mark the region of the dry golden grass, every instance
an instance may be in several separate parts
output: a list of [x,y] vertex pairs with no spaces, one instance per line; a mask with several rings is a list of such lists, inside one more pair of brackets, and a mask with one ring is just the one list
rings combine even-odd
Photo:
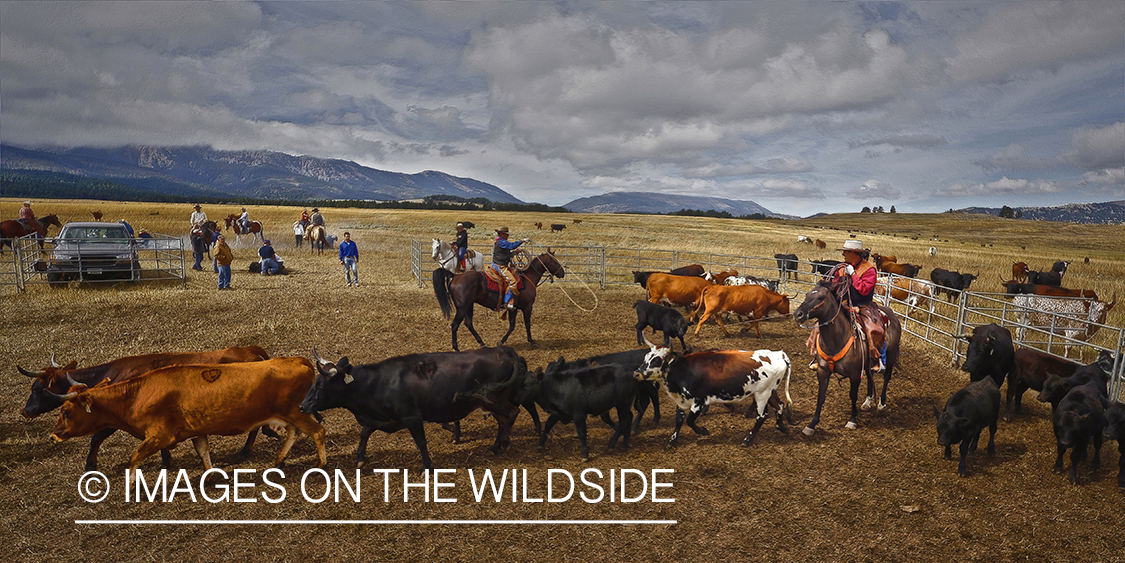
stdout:
[[[628,452],[603,452],[608,433],[599,421],[590,421],[592,462],[581,464],[572,425],[559,425],[539,452],[527,417],[521,415],[510,451],[487,457],[494,426],[476,414],[465,421],[465,442],[454,446],[436,425],[427,429],[435,465],[458,469],[462,491],[466,469],[527,468],[540,491],[547,468],[675,468],[674,504],[548,504],[476,503],[463,493],[454,504],[382,503],[377,476],[365,474],[363,503],[305,503],[294,477],[313,465],[316,455],[309,440],[298,440],[287,466],[288,498],[283,504],[125,503],[117,490],[103,504],[86,504],[75,494],[88,439],[51,444],[48,435],[55,416],[26,420],[19,415],[29,385],[14,366],[42,368],[50,354],[88,366],[126,355],[256,344],[275,356],[308,355],[315,345],[323,357],[349,356],[356,364],[412,352],[450,350],[448,321],[441,318],[431,288],[419,288],[409,270],[409,240],[451,236],[456,220],[474,221],[474,243],[502,224],[542,246],[588,244],[757,256],[793,251],[803,258],[839,256],[795,242],[799,233],[839,246],[847,231],[817,230],[816,226],[870,230],[890,235],[859,234],[868,247],[929,267],[981,272],[984,282],[1019,258],[1042,268],[1059,258],[1073,260],[1066,285],[1089,287],[1108,297],[1125,274],[1125,258],[1118,248],[1125,228],[1004,221],[976,216],[855,215],[796,222],[755,222],[672,217],[582,215],[578,226],[566,215],[323,209],[331,231],[351,230],[360,248],[362,288],[346,288],[335,255],[315,256],[294,248],[290,227],[300,209],[252,206],[251,217],[261,221],[293,274],[266,278],[244,271],[256,250],[250,245],[235,249],[234,292],[215,291],[215,274],[189,272],[187,287],[116,285],[53,290],[37,286],[20,295],[1,288],[11,321],[0,330],[5,349],[0,417],[0,499],[9,507],[0,519],[10,538],[0,546],[2,560],[185,560],[306,561],[345,556],[399,560],[758,560],[1121,560],[1120,532],[1125,524],[1116,483],[1117,447],[1107,443],[1100,472],[1083,466],[1079,488],[1050,471],[1055,457],[1048,410],[1027,396],[1022,417],[1000,426],[994,460],[978,452],[969,457],[970,478],[960,479],[935,442],[931,410],[967,381],[964,374],[950,367],[950,356],[907,337],[902,365],[891,384],[889,411],[860,413],[860,430],[846,431],[847,388],[832,383],[818,435],[780,434],[768,424],[750,449],[738,446],[751,422],[718,406],[704,419],[713,436],[683,435],[679,449],[665,450],[674,411],[665,400],[659,427],[648,421]],[[584,314],[567,297],[590,309],[594,300],[580,284],[541,287],[533,324],[538,349],[528,347],[519,327],[509,341],[534,369],[560,356],[572,358],[635,348],[632,303],[643,295],[638,286],[613,286],[597,291],[597,310]],[[678,519],[672,526],[78,526],[79,519],[605,519]],[[786,320],[763,323],[763,339],[742,335],[724,338],[715,326],[705,326],[693,347],[783,349],[794,359],[793,394],[799,430],[815,409],[816,381],[803,366],[805,330]],[[35,203],[39,215],[55,211],[66,220],[87,220],[91,208],[154,232],[184,234],[190,205],[60,201]],[[347,412],[329,411],[326,415],[330,470],[352,468],[359,427]],[[419,469],[418,454],[407,432],[373,435],[368,455],[375,467]],[[212,458],[221,468],[267,468],[278,442],[261,438],[250,461],[232,465],[229,456],[241,445],[241,437],[212,439]],[[103,444],[100,469],[118,485],[136,439],[118,434]],[[507,326],[480,308],[476,323],[487,343],[494,344]],[[190,445],[173,451],[173,464],[198,478],[203,469]],[[950,232],[934,260],[924,253],[932,243],[901,236]],[[534,230],[535,221],[568,223],[562,234]],[[205,206],[211,219],[236,211],[238,206]],[[1,200],[0,215],[14,214],[14,201]],[[1122,312],[1116,309],[1109,323],[1122,326]],[[472,338],[462,329],[460,342],[470,347]],[[143,469],[156,471],[155,457]]]

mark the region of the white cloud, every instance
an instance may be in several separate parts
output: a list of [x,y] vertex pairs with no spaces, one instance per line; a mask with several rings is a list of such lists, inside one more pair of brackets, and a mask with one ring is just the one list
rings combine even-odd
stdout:
[[1025,195],[1055,193],[1062,190],[1057,183],[1048,181],[1034,181],[1026,179],[1013,179],[1004,177],[999,180],[993,182],[971,185],[955,184],[937,191],[935,195],[943,197],[962,197],[1008,195]]
[[1089,126],[1078,129],[1072,135],[1071,141],[1072,149],[1060,157],[1062,161],[1072,163],[1086,170],[1095,170],[1105,168],[1118,168],[1125,165],[1125,122],[1119,122],[1106,127],[1097,127]]
[[894,200],[902,196],[901,190],[895,188],[886,182],[871,179],[863,183],[860,187],[852,189],[847,192],[850,196],[857,198],[863,201],[876,200]]

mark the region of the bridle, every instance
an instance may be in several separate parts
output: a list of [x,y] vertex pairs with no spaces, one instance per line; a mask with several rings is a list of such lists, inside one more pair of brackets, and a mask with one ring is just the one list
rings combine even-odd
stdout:
[[[531,263],[538,261],[542,266],[544,270],[539,280],[536,284],[536,288],[543,283],[544,279],[549,278],[551,283],[554,283],[555,278],[553,273],[547,265],[542,259],[540,255],[538,255],[531,259]],[[529,262],[529,268],[531,267]]]
[[[456,258],[456,252],[453,252],[449,257],[443,260],[440,257],[435,259],[439,264],[444,269],[448,263]],[[439,239],[434,239],[438,241],[437,248],[440,254],[441,249],[445,247],[445,244]]]

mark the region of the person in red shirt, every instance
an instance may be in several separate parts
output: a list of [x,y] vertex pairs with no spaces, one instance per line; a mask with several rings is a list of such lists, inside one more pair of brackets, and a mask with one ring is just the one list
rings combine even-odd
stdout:
[[869,349],[869,357],[881,359],[872,371],[879,372],[885,367],[885,349],[883,324],[881,314],[873,302],[874,290],[877,280],[877,271],[874,265],[865,259],[871,252],[863,248],[862,241],[853,239],[845,240],[844,247],[837,249],[843,252],[844,262],[834,269],[832,274],[835,286],[847,288],[844,298],[864,329]]

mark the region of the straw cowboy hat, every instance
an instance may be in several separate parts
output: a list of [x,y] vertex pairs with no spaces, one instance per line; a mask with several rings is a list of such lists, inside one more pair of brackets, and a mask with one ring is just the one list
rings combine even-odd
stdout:
[[842,248],[837,248],[838,251],[851,251],[862,252],[864,249],[862,241],[855,239],[847,239]]
[[193,208],[197,209],[201,209],[201,205],[197,204],[193,206],[195,207]]

